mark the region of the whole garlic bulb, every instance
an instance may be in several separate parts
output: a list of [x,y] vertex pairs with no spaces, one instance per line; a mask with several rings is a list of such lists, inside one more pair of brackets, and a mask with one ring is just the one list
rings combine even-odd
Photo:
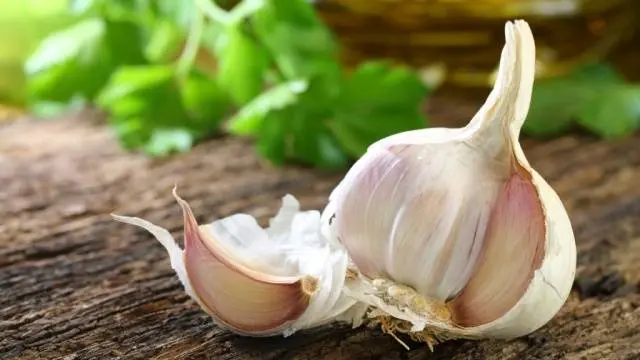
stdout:
[[518,142],[519,134],[528,112],[534,79],[535,49],[533,36],[527,23],[521,20],[505,25],[506,44],[503,49],[495,85],[486,102],[466,127],[458,129],[434,128],[400,133],[374,143],[350,170],[331,196],[323,217],[329,224],[328,231],[344,245],[360,276],[346,282],[346,293],[378,309],[371,314],[391,330],[405,331],[430,342],[447,337],[487,337],[510,338],[522,336],[541,327],[557,313],[567,298],[575,275],[576,253],[573,231],[565,209],[555,192],[529,164]]

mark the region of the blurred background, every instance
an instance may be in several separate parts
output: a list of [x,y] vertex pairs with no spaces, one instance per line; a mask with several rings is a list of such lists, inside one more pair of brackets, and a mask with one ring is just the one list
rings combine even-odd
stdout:
[[192,0],[0,0],[0,121],[10,121],[19,116],[37,117],[40,121],[52,121],[86,108],[98,109],[124,149],[158,157],[189,150],[194,144],[222,134],[255,138],[258,154],[275,165],[293,162],[323,168],[343,168],[375,140],[399,131],[435,125],[430,120],[430,110],[442,96],[483,99],[490,89],[504,39],[504,21],[521,18],[529,22],[536,38],[538,62],[532,107],[524,131],[525,136],[549,138],[573,131],[614,139],[631,135],[640,125],[640,2],[633,0],[251,0],[232,1]]

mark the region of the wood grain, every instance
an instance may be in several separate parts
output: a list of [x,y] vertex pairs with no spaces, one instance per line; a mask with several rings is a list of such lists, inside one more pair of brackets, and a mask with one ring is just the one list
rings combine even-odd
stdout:
[[161,246],[144,231],[110,220],[109,212],[139,216],[160,224],[181,238],[181,215],[169,192],[175,182],[201,222],[238,212],[247,212],[264,221],[276,212],[281,196],[290,192],[299,198],[305,208],[322,208],[328,194],[341,176],[299,168],[274,169],[257,159],[249,142],[233,138],[218,138],[198,146],[192,152],[161,160],[152,160],[122,151],[107,128],[84,117],[43,123],[27,119],[3,125],[0,129],[0,358],[23,359],[256,359],[300,360],[335,359],[630,359],[640,359],[640,186],[640,135],[611,143],[580,136],[568,136],[544,143],[526,142],[525,150],[531,162],[558,192],[568,208],[575,230],[579,254],[578,275],[574,292],[559,314],[542,329],[527,337],[512,341],[453,341],[438,346],[433,354],[423,345],[411,343],[410,352],[376,329],[353,329],[338,325],[297,334],[289,338],[250,339],[238,337],[220,329],[184,293]]

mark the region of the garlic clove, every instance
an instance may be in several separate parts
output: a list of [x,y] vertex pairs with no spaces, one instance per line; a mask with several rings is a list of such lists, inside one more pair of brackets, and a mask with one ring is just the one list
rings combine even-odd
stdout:
[[183,211],[184,216],[185,248],[185,265],[189,279],[204,309],[226,327],[243,334],[269,334],[280,331],[289,323],[297,319],[305,311],[309,304],[310,296],[316,291],[317,279],[310,276],[301,277],[272,275],[254,270],[242,264],[229,250],[224,248],[217,239],[200,230],[188,204],[174,193]]
[[357,301],[342,294],[348,259],[343,249],[328,246],[320,231],[320,213],[316,211],[300,212],[298,202],[290,195],[283,197],[283,206],[266,230],[261,228],[253,218],[245,214],[238,214],[202,226],[198,225],[188,204],[178,196],[174,188],[174,195],[183,210],[185,243],[184,252],[176,243],[168,231],[141,219],[114,215],[114,219],[144,228],[154,235],[168,251],[172,265],[189,295],[222,326],[236,333],[252,336],[265,336],[279,334],[287,336],[298,330],[338,320],[356,323],[362,315],[352,311]]
[[[507,281],[510,286],[516,286],[519,281],[528,280],[525,291],[509,309],[499,317],[489,323],[487,318],[482,322],[469,322],[467,330],[468,334],[497,338],[513,338],[526,335],[540,328],[552,319],[568,298],[575,277],[576,265],[576,249],[574,236],[569,217],[558,195],[534,169],[522,169],[530,175],[528,182],[538,194],[540,209],[535,209],[530,202],[528,213],[539,221],[540,211],[543,216],[543,228],[544,236],[535,236],[536,229],[529,229],[529,238],[532,242],[539,238],[538,248],[534,248],[532,244],[528,244],[509,253],[513,258],[508,259],[511,266],[479,268],[478,279],[471,279],[470,285],[477,281],[476,287],[497,287],[497,283],[502,280],[499,275],[509,271],[512,275]],[[450,304],[454,312],[460,310],[455,307],[468,306],[465,302],[470,302],[482,297],[482,291],[474,294],[471,286],[469,295],[461,294],[461,299]],[[516,266],[515,258],[519,258],[527,265],[533,265],[528,278],[523,278],[523,272],[527,266]],[[493,261],[490,257],[499,256],[499,252],[488,255],[485,264]],[[492,277],[491,285],[481,278]],[[521,213],[522,217],[526,216],[527,211]],[[462,297],[467,296],[467,301]],[[543,252],[541,258],[539,252]],[[505,258],[500,256],[503,262]]]
[[360,274],[358,278],[347,281],[345,293],[377,308],[376,314],[382,313],[412,324],[410,331],[415,335],[437,333],[439,337],[517,337],[535,330],[550,320],[558,311],[568,296],[575,273],[576,255],[573,231],[566,211],[556,193],[529,164],[518,142],[519,132],[526,118],[531,97],[535,67],[535,47],[531,31],[526,22],[520,20],[505,24],[506,45],[503,49],[495,85],[487,100],[467,126],[460,129],[433,128],[396,134],[371,145],[367,152],[350,170],[332,194],[323,218],[332,220],[326,232],[345,246]]
[[540,268],[544,256],[545,246],[545,226],[543,210],[533,183],[516,172],[507,182],[499,194],[490,217],[485,235],[483,251],[479,258],[478,265],[462,291],[451,302],[455,323],[467,327],[475,326],[497,320],[517,303],[526,291],[536,270]]

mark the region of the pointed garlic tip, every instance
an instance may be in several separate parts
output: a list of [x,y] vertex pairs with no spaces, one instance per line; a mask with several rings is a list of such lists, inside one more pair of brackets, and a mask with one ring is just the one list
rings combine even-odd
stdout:
[[519,131],[527,115],[534,80],[535,46],[531,29],[525,21],[517,20],[505,24],[505,42],[494,89],[469,125],[461,129],[432,128],[393,135],[376,143],[356,162],[333,192],[323,218],[328,223],[325,231],[344,245],[359,273],[358,277],[347,282],[345,292],[391,316],[411,324],[411,332],[440,331],[439,336],[514,338],[532,332],[547,323],[560,309],[568,297],[575,274],[576,254],[573,230],[565,208],[555,192],[529,164],[518,141]]
[[[495,152],[505,144],[504,140],[517,141],[521,129],[528,114],[534,84],[536,55],[534,38],[531,29],[526,21],[518,20],[505,23],[505,44],[502,51],[495,82],[492,90],[485,102],[467,126],[468,129],[472,129],[477,143],[491,152]],[[502,137],[490,135],[502,133]]]
[[239,261],[218,240],[201,231],[187,202],[180,198],[174,188],[173,194],[182,208],[184,219],[185,253],[185,266],[189,281],[201,306],[225,327],[240,334],[257,336],[274,334],[280,332],[298,318],[307,308],[311,297],[317,289],[317,279],[310,276],[277,276],[256,271]]

